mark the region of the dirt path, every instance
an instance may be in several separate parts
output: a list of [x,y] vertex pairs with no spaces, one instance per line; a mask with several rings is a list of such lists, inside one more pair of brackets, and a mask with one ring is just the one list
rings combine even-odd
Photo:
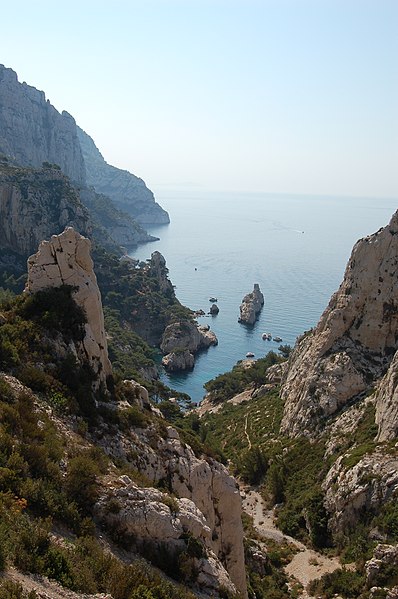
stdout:
[[[289,536],[284,534],[275,526],[274,519],[274,511],[266,509],[264,502],[261,496],[257,491],[252,489],[243,491],[243,495],[242,506],[244,511],[253,518],[254,529],[265,539],[272,539],[277,542],[282,543],[290,543],[300,550],[295,554],[292,560],[285,568],[287,575],[293,577],[301,583],[305,588],[311,580],[317,579],[326,573],[332,572],[341,566],[340,561],[336,558],[328,558],[317,552],[307,548],[304,544]],[[303,596],[310,597],[306,592]]]

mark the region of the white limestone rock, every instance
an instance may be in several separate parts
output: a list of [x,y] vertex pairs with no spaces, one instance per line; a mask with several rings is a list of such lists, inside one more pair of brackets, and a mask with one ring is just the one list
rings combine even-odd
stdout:
[[375,420],[379,427],[377,438],[378,441],[384,441],[391,440],[397,437],[398,433],[398,352],[397,350],[386,374],[381,381],[375,396],[376,406],[376,413]]
[[162,361],[166,369],[171,370],[184,370],[192,368],[194,364],[194,355],[199,351],[207,348],[212,345],[217,345],[218,341],[214,332],[205,327],[187,320],[172,323],[166,327],[161,340],[160,348],[165,356]]
[[95,506],[95,514],[112,532],[133,540],[131,541],[137,549],[145,542],[155,549],[167,547],[169,554],[185,551],[187,535],[191,535],[202,544],[204,556],[200,558],[192,556],[192,566],[196,573],[196,585],[204,594],[211,595],[222,586],[226,588],[232,593],[237,592],[227,572],[212,550],[211,531],[204,516],[192,500],[185,498],[173,498],[154,488],[140,488],[125,475],[114,481],[105,480],[102,493]]
[[65,285],[77,287],[73,294],[73,299],[83,310],[86,316],[85,335],[82,341],[77,343],[76,349],[81,358],[89,363],[97,377],[96,387],[103,383],[106,387],[106,379],[112,372],[108,354],[103,315],[101,297],[93,267],[93,263],[90,254],[91,242],[69,227],[59,235],[53,235],[50,241],[44,241],[40,244],[38,252],[28,259],[28,278],[25,289],[25,293],[35,293],[43,289]]
[[[397,348],[398,332],[398,211],[392,218],[388,226],[361,240],[355,245],[340,288],[332,297],[315,330],[302,338],[298,343],[289,361],[289,369],[282,388],[282,398],[286,401],[281,428],[282,433],[293,436],[303,434],[311,436],[321,429],[327,418],[372,386],[383,373],[391,361]],[[383,420],[378,413],[378,421]]]
[[264,297],[257,283],[255,283],[253,291],[244,297],[240,306],[240,316],[238,321],[245,324],[252,325],[254,324],[264,304]]

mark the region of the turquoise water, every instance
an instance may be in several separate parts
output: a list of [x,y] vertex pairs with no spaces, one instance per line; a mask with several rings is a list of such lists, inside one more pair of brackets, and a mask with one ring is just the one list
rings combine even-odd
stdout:
[[[294,196],[263,194],[247,194],[168,191],[158,195],[157,200],[170,214],[171,224],[152,228],[150,232],[159,237],[161,241],[143,245],[130,255],[145,261],[157,249],[166,258],[170,279],[176,287],[177,298],[192,309],[210,310],[209,296],[218,297],[219,316],[199,318],[199,322],[209,324],[218,337],[219,345],[199,355],[193,372],[174,375],[163,374],[162,379],[173,388],[188,393],[194,401],[200,401],[204,394],[203,383],[217,375],[228,370],[249,351],[260,357],[281,344],[261,340],[262,332],[269,332],[283,339],[283,343],[294,344],[297,336],[317,323],[331,296],[341,283],[346,263],[356,240],[377,230],[389,221],[398,204],[398,200]],[[244,295],[252,290],[254,282],[259,284],[265,298],[265,304],[259,319],[252,330],[238,323],[239,306]]]

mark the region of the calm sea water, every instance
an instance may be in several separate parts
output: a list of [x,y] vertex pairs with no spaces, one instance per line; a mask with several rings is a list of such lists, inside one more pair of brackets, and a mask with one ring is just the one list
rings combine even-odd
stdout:
[[[264,331],[283,338],[283,343],[294,345],[297,336],[317,323],[332,294],[339,286],[353,245],[360,238],[373,232],[388,223],[398,204],[398,200],[294,196],[285,195],[220,193],[168,191],[157,195],[158,202],[170,212],[171,224],[152,228],[149,232],[160,237],[160,241],[142,246],[130,254],[144,261],[154,250],[160,251],[166,259],[170,277],[180,301],[191,308],[208,311],[210,307],[209,297],[217,296],[220,313],[215,317],[205,316],[198,321],[209,324],[218,337],[219,345],[199,355],[192,372],[175,375],[162,374],[162,379],[173,388],[188,393],[194,401],[200,401],[204,394],[203,383],[221,373],[229,370],[250,351],[259,357],[278,347],[279,343],[263,341],[261,336]],[[254,327],[250,329],[238,323],[239,306],[244,295],[253,290],[253,283],[258,283],[265,297],[265,304],[260,317]]]

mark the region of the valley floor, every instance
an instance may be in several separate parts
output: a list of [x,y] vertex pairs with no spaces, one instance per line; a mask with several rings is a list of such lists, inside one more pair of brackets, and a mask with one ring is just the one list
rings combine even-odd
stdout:
[[[264,540],[270,539],[279,543],[287,543],[292,545],[298,550],[293,557],[289,564],[285,567],[285,571],[289,578],[293,578],[301,584],[305,589],[310,582],[341,567],[341,564],[338,558],[329,558],[311,549],[309,549],[302,543],[291,537],[284,534],[275,526],[274,519],[274,510],[268,510],[260,493],[253,488],[242,487],[242,507],[245,512],[253,518],[253,525],[256,531]],[[304,590],[303,597],[310,597]]]

